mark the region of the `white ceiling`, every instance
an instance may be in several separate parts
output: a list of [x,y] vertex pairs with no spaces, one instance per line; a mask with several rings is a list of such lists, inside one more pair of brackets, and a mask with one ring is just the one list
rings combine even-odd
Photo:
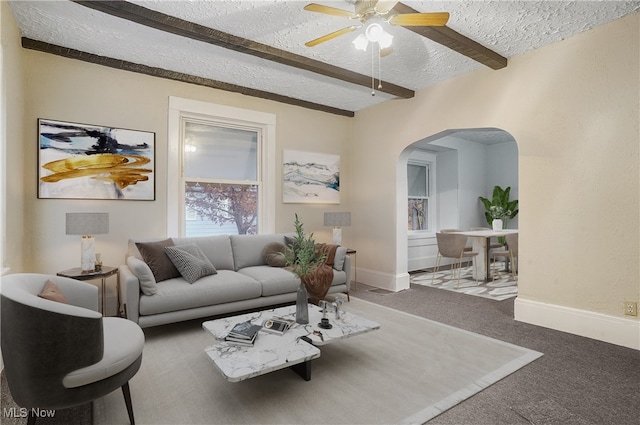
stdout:
[[[103,13],[70,1],[11,1],[10,5],[24,37],[89,53],[269,92],[349,111],[356,111],[392,99],[393,95],[380,92],[371,97],[371,89],[155,29]],[[244,1],[230,0],[204,1],[173,1],[155,0],[131,2],[143,7],[366,75],[371,76],[371,55],[354,49],[351,42],[363,29],[310,48],[303,46],[307,41],[353,24],[345,18],[304,11],[305,1],[281,0]],[[446,11],[450,13],[448,27],[508,58],[565,38],[640,10],[640,1],[407,1],[403,3],[421,12]],[[485,66],[402,27],[390,26],[387,30],[394,36],[392,54],[382,59],[382,80],[413,90],[417,90]],[[353,10],[353,1],[314,1],[321,4]]]

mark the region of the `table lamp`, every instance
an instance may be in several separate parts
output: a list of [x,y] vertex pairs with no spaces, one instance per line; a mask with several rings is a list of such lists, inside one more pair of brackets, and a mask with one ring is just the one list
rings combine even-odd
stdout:
[[341,227],[350,226],[351,222],[351,212],[324,212],[324,226],[333,226],[333,245],[341,245],[342,239],[342,231]]
[[89,272],[94,271],[95,265],[95,239],[93,235],[100,234],[106,234],[109,230],[109,213],[66,213],[66,235],[81,235],[81,267],[83,272]]

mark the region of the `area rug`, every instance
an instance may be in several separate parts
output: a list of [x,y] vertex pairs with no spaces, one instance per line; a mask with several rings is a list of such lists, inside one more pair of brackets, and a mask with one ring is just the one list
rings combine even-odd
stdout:
[[[146,340],[141,371],[130,381],[136,424],[378,424],[423,423],[537,359],[541,353],[462,330],[352,297],[344,306],[349,311],[380,323],[380,330],[321,346],[321,357],[313,361],[311,381],[305,381],[290,370],[286,369],[236,383],[228,383],[206,356],[204,349],[215,342],[201,327],[201,321],[193,321],[145,329]],[[126,409],[119,391],[94,402],[94,425],[127,423]]]
[[457,279],[451,279],[451,270],[445,270],[439,271],[435,274],[429,271],[411,273],[410,279],[411,283],[450,291],[500,301],[517,296],[517,282],[511,274],[506,272],[501,272],[499,277],[496,277],[494,281],[484,282],[479,281],[480,285],[477,285],[473,276],[473,268],[469,267],[462,270],[459,286]]

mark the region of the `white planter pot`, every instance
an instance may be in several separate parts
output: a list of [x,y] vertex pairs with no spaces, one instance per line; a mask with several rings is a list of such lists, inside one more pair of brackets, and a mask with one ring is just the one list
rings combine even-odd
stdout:
[[499,231],[503,229],[503,220],[499,219],[494,219],[492,223],[493,231]]

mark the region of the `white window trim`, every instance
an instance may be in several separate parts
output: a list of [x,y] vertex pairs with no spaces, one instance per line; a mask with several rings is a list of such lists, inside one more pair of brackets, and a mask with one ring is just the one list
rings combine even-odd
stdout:
[[259,168],[262,180],[262,187],[258,225],[259,233],[266,234],[275,233],[276,181],[276,116],[272,114],[193,100],[169,96],[168,123],[167,206],[167,236],[182,236],[184,230],[180,198],[184,198],[184,189],[181,185],[182,177],[181,167],[182,163],[182,152],[180,148],[181,117],[185,115],[191,116],[199,115],[204,118],[226,123],[251,127],[260,129],[262,134],[262,153]]
[[[419,237],[423,237],[429,235],[435,235],[435,229],[437,225],[436,212],[437,214],[436,171],[436,155],[425,151],[417,150],[412,153],[407,162],[407,165],[420,165],[427,166],[428,172],[428,184],[427,191],[429,195],[428,212],[429,221],[427,226],[428,230],[408,230],[408,236],[410,240]],[[409,199],[408,192],[407,194],[407,200]],[[407,205],[405,200],[405,210]]]

